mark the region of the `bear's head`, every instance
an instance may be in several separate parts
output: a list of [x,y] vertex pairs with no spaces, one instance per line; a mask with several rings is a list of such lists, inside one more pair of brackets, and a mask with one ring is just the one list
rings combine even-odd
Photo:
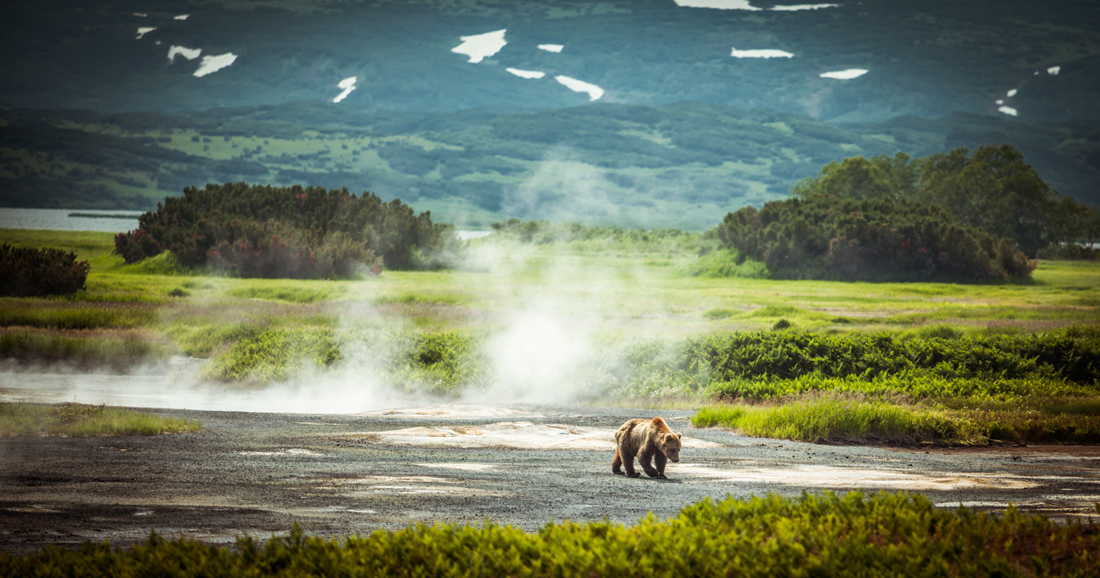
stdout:
[[681,448],[681,433],[668,433],[662,434],[658,446],[660,450],[671,462],[679,462],[679,452]]

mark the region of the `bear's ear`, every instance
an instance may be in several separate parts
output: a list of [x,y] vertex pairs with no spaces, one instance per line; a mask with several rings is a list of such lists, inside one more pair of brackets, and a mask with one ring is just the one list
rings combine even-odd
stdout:
[[679,441],[682,437],[682,435],[681,433],[677,433],[675,434],[674,434]]

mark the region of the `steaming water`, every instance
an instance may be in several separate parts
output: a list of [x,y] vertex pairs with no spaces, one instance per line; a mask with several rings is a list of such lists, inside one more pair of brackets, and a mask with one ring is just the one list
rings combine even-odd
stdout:
[[195,77],[202,77],[227,67],[234,63],[238,56],[230,52],[222,55],[212,56],[204,56],[199,69],[194,74]]
[[1017,93],[1019,89],[1011,89],[1006,92],[1008,98],[1014,97]]
[[1060,66],[1053,66],[1047,69],[1048,74],[1053,75],[1058,75],[1060,72]]
[[183,21],[187,20],[189,18],[189,14],[180,14],[182,15],[178,15],[174,16],[174,20]]
[[487,57],[492,56],[501,50],[507,43],[504,38],[506,29],[503,29],[477,35],[459,37],[463,42],[458,46],[452,49],[452,52],[469,56],[469,63],[478,63]]
[[541,44],[537,46],[541,50],[550,52],[559,53],[563,50],[564,46],[555,44]]
[[166,366],[143,368],[129,374],[67,372],[40,372],[0,371],[0,401],[13,402],[106,404],[111,406],[222,411],[243,411],[265,413],[315,413],[344,414],[411,405],[419,401],[377,383],[361,375],[326,374],[323,378],[304,378],[298,382],[270,385],[261,389],[234,388],[221,383],[208,383],[200,379],[199,370],[206,361],[174,356]]
[[[37,209],[14,208],[0,208],[0,229],[25,229],[70,231],[127,232],[137,228],[140,211],[114,210]],[[109,215],[133,215],[126,218],[94,218],[69,216],[74,212],[84,214]]]
[[999,106],[998,111],[1004,114],[1012,116],[1018,116],[1018,112],[1017,109],[1007,106]]
[[732,48],[731,56],[738,58],[790,58],[794,56],[793,54],[785,51],[773,49],[760,49],[740,50]]
[[136,38],[138,39],[142,39],[144,35],[156,30],[156,27],[140,27],[137,29]]

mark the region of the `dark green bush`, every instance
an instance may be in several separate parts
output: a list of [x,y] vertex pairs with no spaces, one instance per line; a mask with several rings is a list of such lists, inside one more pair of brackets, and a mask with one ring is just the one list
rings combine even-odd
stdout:
[[718,228],[718,236],[725,246],[736,250],[744,257],[764,262],[774,277],[796,279],[893,280],[985,280],[1029,277],[1035,265],[1007,239],[993,237],[981,230],[960,224],[945,210],[918,202],[883,199],[848,199],[817,195],[802,199],[769,202],[759,210],[749,206],[727,215]]
[[3,273],[0,277],[0,296],[15,296],[19,297],[70,294],[84,289],[90,266],[87,261],[77,261],[75,253],[51,248],[32,248],[16,247],[4,242],[0,247],[0,269]]
[[295,186],[282,188],[228,183],[224,185],[209,184],[203,189],[187,187],[181,197],[169,197],[154,210],[139,216],[139,229],[116,236],[116,250],[130,263],[170,250],[184,267],[213,266],[241,276],[310,278],[351,276],[360,266],[376,273],[382,264],[394,270],[438,265],[440,258],[456,250],[458,241],[452,226],[431,223],[430,213],[416,214],[398,199],[386,203],[371,192],[358,196],[342,190]]

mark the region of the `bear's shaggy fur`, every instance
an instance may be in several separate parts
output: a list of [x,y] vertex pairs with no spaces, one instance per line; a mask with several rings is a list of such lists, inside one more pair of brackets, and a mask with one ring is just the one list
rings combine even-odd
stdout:
[[[672,432],[665,421],[660,417],[656,417],[651,420],[633,419],[627,422],[616,431],[616,451],[612,465],[613,473],[622,475],[621,465],[625,470],[625,475],[632,478],[641,476],[634,470],[634,458],[637,458],[646,474],[653,478],[667,479],[664,473],[667,460],[678,462],[681,445],[681,434]],[[655,462],[656,467],[651,464],[651,460]]]

